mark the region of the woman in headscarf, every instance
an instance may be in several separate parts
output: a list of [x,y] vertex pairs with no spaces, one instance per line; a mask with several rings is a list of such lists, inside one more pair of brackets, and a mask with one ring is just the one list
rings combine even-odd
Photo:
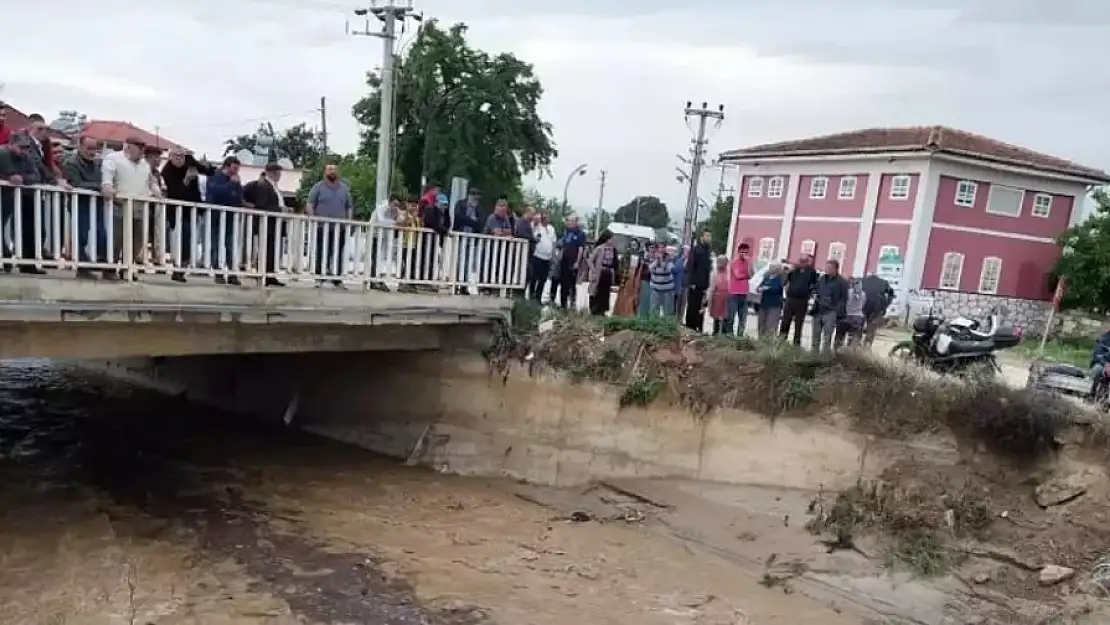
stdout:
[[639,269],[643,262],[639,242],[634,239],[630,242],[627,252],[620,261],[620,267],[623,273],[612,315],[619,316],[633,316],[637,314],[640,282],[638,279]]
[[590,298],[589,307],[592,315],[605,315],[609,309],[612,286],[617,282],[618,258],[611,231],[605,230],[598,238],[589,260],[589,294]]

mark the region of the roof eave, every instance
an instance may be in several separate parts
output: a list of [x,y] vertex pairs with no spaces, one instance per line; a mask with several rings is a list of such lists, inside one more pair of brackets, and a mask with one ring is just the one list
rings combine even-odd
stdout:
[[1074,181],[1092,184],[1110,184],[1110,174],[1098,170],[1078,169],[1073,169],[1062,167],[1052,167],[1034,164],[1016,159],[1010,159],[998,157],[962,150],[946,148],[938,151],[934,154],[941,156],[950,155],[982,162],[1002,164],[1060,177],[1064,177]]
[[720,155],[719,160],[724,161],[739,162],[775,158],[792,158],[796,159],[811,158],[818,158],[826,156],[863,155],[899,153],[925,152],[929,150],[925,146],[918,144],[912,145],[853,148],[802,150],[772,150],[755,152],[751,150],[736,150],[725,152]]

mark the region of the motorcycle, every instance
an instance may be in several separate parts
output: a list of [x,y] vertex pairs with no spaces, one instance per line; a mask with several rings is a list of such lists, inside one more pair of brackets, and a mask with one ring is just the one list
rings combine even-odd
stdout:
[[912,326],[913,334],[910,340],[899,342],[890,352],[891,357],[915,362],[938,373],[960,375],[983,374],[991,376],[1002,371],[995,354],[998,350],[1016,347],[1022,340],[1020,331],[1001,322],[997,309],[991,311],[989,326],[984,328],[978,321],[961,317],[946,319],[930,312],[914,319]]

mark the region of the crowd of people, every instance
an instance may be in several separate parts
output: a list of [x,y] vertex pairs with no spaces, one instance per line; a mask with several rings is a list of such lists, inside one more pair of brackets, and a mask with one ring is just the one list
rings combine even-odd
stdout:
[[844,346],[871,345],[894,295],[889,283],[875,276],[849,279],[842,275],[839,260],[829,258],[821,272],[815,269],[812,256],[803,253],[794,264],[784,260],[769,263],[758,280],[749,242],[741,241],[732,256],[712,254],[709,231],[700,234],[692,248],[685,245],[680,253],[675,247],[649,243],[642,249],[634,246],[620,259],[610,232],[601,234],[586,266],[590,288],[590,313],[597,315],[609,314],[610,288],[618,289],[612,315],[681,316],[686,327],[702,333],[708,315],[713,334],[745,335],[749,308],[756,309],[756,333],[760,340],[789,340],[800,347],[806,316],[811,317],[811,348],[824,355]]

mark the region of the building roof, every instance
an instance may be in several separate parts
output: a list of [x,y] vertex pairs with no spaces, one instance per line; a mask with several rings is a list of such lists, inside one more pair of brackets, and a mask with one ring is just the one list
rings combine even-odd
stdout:
[[133,137],[141,139],[149,146],[156,146],[167,150],[172,149],[187,150],[184,147],[162,136],[153,134],[128,122],[122,121],[100,120],[91,120],[85,124],[81,131],[82,135],[90,136],[101,142],[122,144],[127,139]]
[[[27,114],[14,107],[10,104],[5,102],[4,105],[6,112],[5,121],[5,125],[12,130],[18,131],[23,130],[30,126],[30,120]],[[47,128],[47,134],[53,139],[69,139],[66,135],[53,129]]]
[[722,153],[720,157],[723,161],[745,161],[771,157],[814,157],[840,155],[899,152],[919,152],[948,154],[1000,164],[1018,166],[1050,173],[1063,174],[1105,183],[1110,181],[1110,175],[1103,170],[1082,166],[1068,160],[1047,155],[962,130],[937,125],[929,126],[893,128],[873,128],[796,140],[758,145]]

